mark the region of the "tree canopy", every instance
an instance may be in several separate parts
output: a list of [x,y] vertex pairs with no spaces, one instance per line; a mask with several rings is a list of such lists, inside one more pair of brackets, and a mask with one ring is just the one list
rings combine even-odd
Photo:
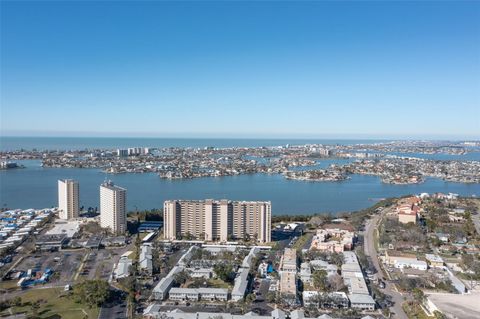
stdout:
[[232,281],[232,275],[233,269],[232,265],[221,263],[214,265],[213,269],[217,277],[226,282],[228,282]]
[[102,280],[87,280],[74,286],[73,293],[76,302],[80,302],[85,303],[91,307],[100,306],[108,300],[110,296],[110,290],[109,286],[107,282]]

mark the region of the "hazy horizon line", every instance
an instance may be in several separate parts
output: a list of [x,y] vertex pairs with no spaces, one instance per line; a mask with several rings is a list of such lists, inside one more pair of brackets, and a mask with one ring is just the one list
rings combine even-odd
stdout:
[[480,140],[480,136],[466,136],[444,135],[431,134],[403,136],[403,135],[388,134],[382,135],[356,134],[348,133],[344,134],[300,135],[274,135],[252,134],[224,134],[220,133],[216,134],[197,134],[193,133],[177,134],[147,134],[143,135],[139,134],[130,134],[122,135],[114,133],[105,133],[95,132],[91,134],[84,134],[78,133],[73,135],[65,134],[35,134],[31,133],[25,134],[8,134],[0,133],[0,138],[113,138],[136,139],[140,138],[147,139],[234,139],[243,139],[260,140],[264,139],[283,140],[287,139],[296,140],[377,140],[418,140],[439,141],[443,140],[454,141],[461,141]]

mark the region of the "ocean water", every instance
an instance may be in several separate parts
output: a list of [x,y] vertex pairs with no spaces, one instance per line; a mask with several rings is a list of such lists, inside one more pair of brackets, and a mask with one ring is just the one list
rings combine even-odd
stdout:
[[363,140],[333,139],[259,139],[205,138],[134,138],[70,137],[5,137],[0,136],[0,150],[3,151],[24,149],[29,150],[35,149],[40,150],[62,150],[105,149],[110,149],[134,147],[155,147],[159,148],[166,147],[217,147],[221,148],[228,147],[250,147],[290,145],[298,145],[314,143],[319,143],[327,145],[368,143],[383,142],[388,140]]
[[[203,199],[207,198],[241,200],[270,200],[272,204],[272,213],[276,215],[283,214],[324,213],[329,212],[336,213],[357,210],[371,206],[381,198],[428,192],[458,193],[465,196],[480,195],[480,184],[451,183],[436,179],[428,179],[425,183],[416,185],[392,185],[382,183],[378,177],[373,176],[355,175],[349,180],[338,182],[315,182],[286,180],[280,175],[269,175],[261,174],[182,180],[170,180],[160,179],[155,173],[106,175],[97,169],[43,168],[38,160],[22,161],[26,169],[0,170],[0,206],[12,208],[41,208],[57,206],[57,179],[72,178],[80,182],[80,204],[86,207],[99,207],[99,185],[107,178],[127,189],[127,205],[129,210],[158,208],[163,206],[163,201],[169,199]],[[320,166],[326,166],[334,161],[328,160]]]

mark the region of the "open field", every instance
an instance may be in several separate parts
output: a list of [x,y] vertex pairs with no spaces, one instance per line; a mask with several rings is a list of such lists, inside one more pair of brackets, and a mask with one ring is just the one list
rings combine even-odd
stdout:
[[9,310],[4,310],[0,315],[7,315],[13,313],[25,313],[28,315],[33,315],[33,310],[31,304],[35,302],[39,302],[36,318],[53,318],[74,319],[93,318],[97,318],[99,310],[98,308],[90,308],[86,305],[75,303],[72,298],[66,295],[62,288],[47,288],[45,289],[35,289],[27,290],[19,296],[22,298],[22,305],[18,307],[14,307]]

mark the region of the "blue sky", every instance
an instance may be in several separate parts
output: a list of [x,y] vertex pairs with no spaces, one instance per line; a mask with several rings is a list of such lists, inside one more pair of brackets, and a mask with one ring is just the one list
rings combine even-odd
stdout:
[[93,2],[25,2],[1,1],[1,135],[12,135],[236,137],[441,137],[480,138],[480,2],[429,1],[417,2],[227,2]]

